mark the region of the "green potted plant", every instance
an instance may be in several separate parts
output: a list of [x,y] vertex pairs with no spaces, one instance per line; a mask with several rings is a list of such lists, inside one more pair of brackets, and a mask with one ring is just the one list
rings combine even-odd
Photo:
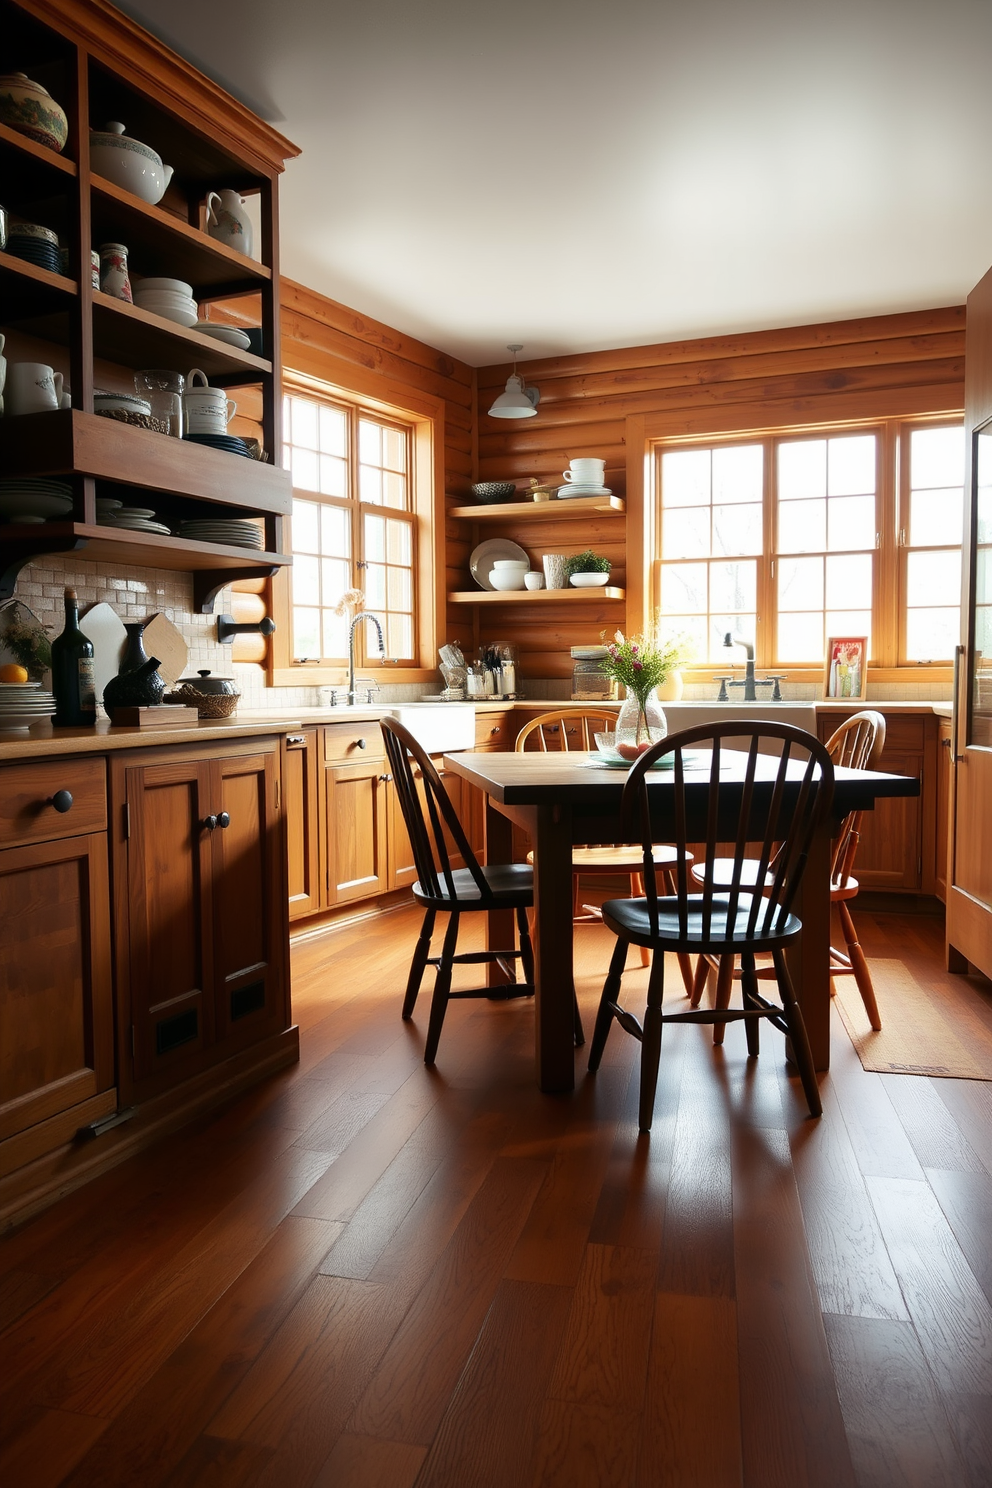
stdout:
[[605,585],[608,581],[611,569],[610,560],[603,556],[595,554],[591,549],[568,558],[566,564],[567,578],[573,587],[596,587]]

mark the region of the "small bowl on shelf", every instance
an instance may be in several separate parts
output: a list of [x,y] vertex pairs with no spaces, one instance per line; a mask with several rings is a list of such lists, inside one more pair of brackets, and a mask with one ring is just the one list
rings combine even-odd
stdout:
[[483,504],[490,504],[510,500],[516,495],[516,486],[514,482],[482,482],[471,485],[471,492],[474,499]]
[[524,589],[524,568],[494,569],[490,572],[489,580],[493,590],[504,592],[520,591]]
[[572,573],[570,580],[571,586],[579,588],[604,586],[609,582],[610,574],[606,572],[585,572],[583,573]]

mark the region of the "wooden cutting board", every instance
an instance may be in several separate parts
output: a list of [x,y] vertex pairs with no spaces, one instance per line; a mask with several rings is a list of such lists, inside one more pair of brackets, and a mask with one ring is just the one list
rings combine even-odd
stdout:
[[157,613],[144,625],[143,642],[146,654],[150,657],[158,657],[160,664],[158,670],[167,687],[171,688],[186,670],[188,659],[188,646],[180,631],[164,614]]
[[94,646],[94,676],[96,700],[101,703],[107,682],[118,674],[127,639],[124,623],[112,606],[105,602],[94,605],[80,618],[80,628]]

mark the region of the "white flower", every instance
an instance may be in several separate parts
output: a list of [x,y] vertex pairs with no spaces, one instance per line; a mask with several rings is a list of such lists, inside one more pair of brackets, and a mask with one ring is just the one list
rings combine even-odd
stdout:
[[618,646],[623,646],[625,643],[625,638],[623,632],[618,629],[615,633],[615,640]]

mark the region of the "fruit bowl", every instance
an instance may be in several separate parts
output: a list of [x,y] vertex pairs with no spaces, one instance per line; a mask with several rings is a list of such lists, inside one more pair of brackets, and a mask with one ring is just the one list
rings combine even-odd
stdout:
[[483,482],[473,484],[470,489],[474,499],[481,503],[486,504],[509,500],[516,494],[516,486],[514,482]]

